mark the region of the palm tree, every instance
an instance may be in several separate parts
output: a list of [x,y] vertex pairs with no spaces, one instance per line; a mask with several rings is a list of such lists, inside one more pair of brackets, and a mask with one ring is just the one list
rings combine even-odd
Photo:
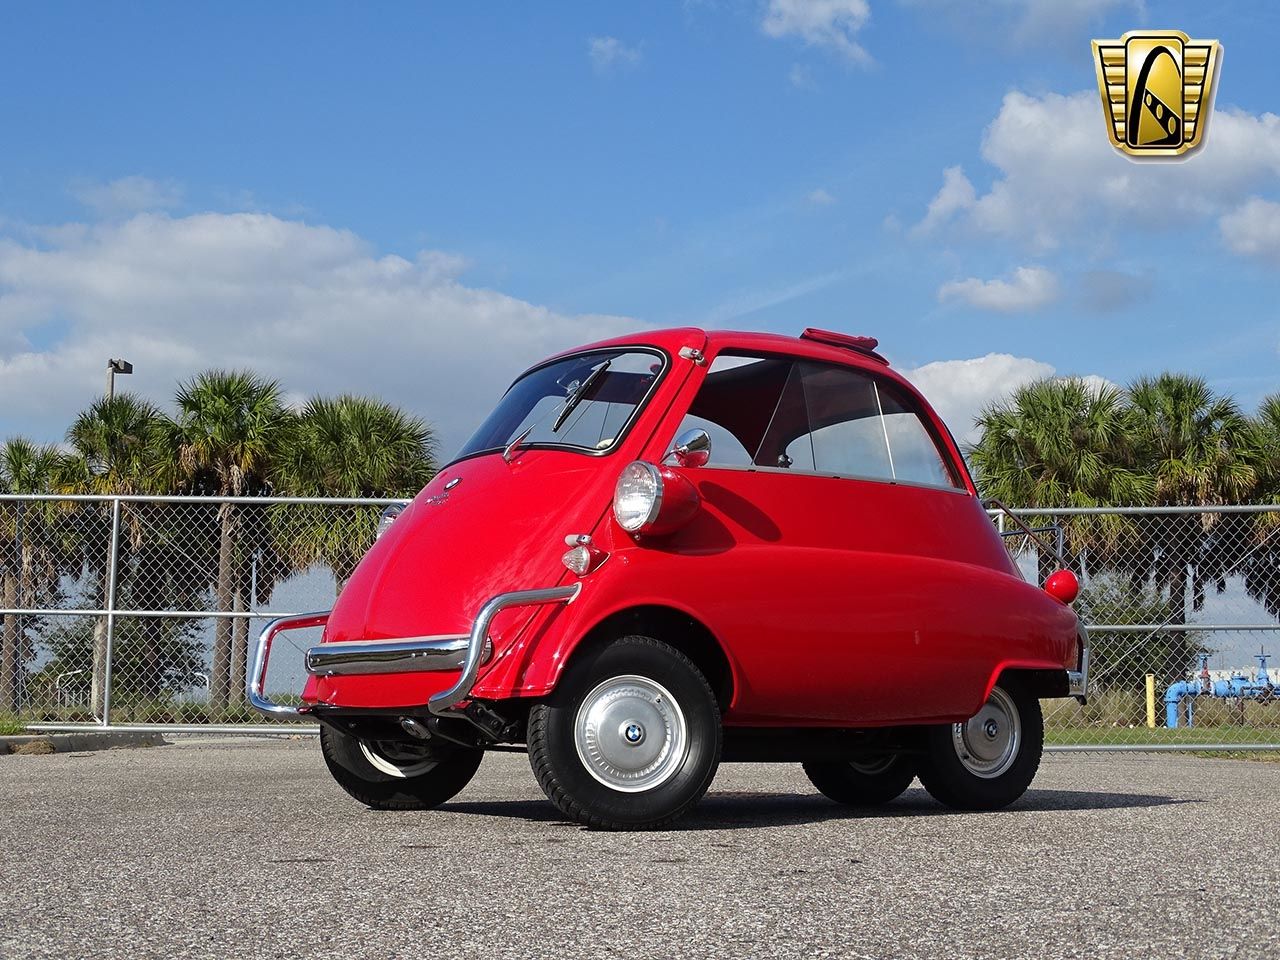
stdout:
[[1258,433],[1258,485],[1257,496],[1264,501],[1273,501],[1280,500],[1280,392],[1265,398],[1261,404],[1255,422]]
[[[247,371],[207,371],[182,384],[176,393],[177,417],[166,426],[177,479],[187,491],[239,497],[267,492],[277,459],[287,441],[295,418],[283,405],[279,384]],[[240,511],[235,504],[223,503],[218,511],[218,558],[213,587],[218,611],[243,610],[246,557],[241,548]],[[209,700],[216,706],[225,706],[233,692],[238,702],[242,695],[247,645],[247,620],[218,618],[215,623]]]
[[[1240,536],[1238,541],[1247,545],[1241,566],[1247,591],[1274,616],[1280,617],[1280,513],[1266,513],[1247,517],[1254,522],[1247,535]],[[1280,503],[1280,394],[1274,394],[1264,399],[1254,420],[1257,438],[1256,448],[1257,480],[1254,498],[1257,503]]]
[[[1198,506],[1240,502],[1249,497],[1258,484],[1257,428],[1240,412],[1234,400],[1214,394],[1203,378],[1182,374],[1168,373],[1136,379],[1129,387],[1134,449],[1152,488],[1151,502],[1156,506]],[[1131,559],[1131,575],[1137,583],[1152,578],[1157,589],[1167,594],[1172,622],[1185,623],[1188,585],[1194,585],[1194,605],[1198,608],[1203,601],[1203,583],[1208,576],[1221,580],[1223,536],[1214,536],[1215,516],[1190,513],[1151,516],[1142,533],[1140,548]]]
[[[378,497],[407,497],[416,494],[436,473],[435,442],[431,428],[422,420],[384,402],[366,397],[344,395],[334,398],[314,398],[305,406],[280,467],[280,491],[299,496]],[[340,590],[371,543],[376,531],[376,516],[364,507],[315,507],[276,514],[277,540],[299,569],[320,562],[332,569]]]
[[[73,452],[59,486],[59,492],[105,496],[123,496],[167,492],[161,429],[165,417],[156,405],[128,393],[119,393],[96,401],[78,414],[67,431],[66,440]],[[104,505],[82,512],[85,567],[94,573],[99,608],[106,606],[113,550],[119,571],[122,545],[131,555],[142,547],[145,526],[143,506],[126,502],[121,504],[120,517],[123,543],[111,543],[110,506]],[[106,665],[106,618],[100,616],[94,626],[90,702],[95,713],[102,714]]]
[[[57,531],[58,507],[55,503],[18,501],[4,514],[0,528],[0,558],[3,564],[1,600],[6,611],[34,606],[37,593],[56,589],[62,557]],[[64,469],[64,456],[54,445],[37,445],[26,438],[12,438],[0,446],[0,490],[12,494],[43,494],[52,490]],[[20,677],[26,657],[26,639],[21,614],[5,613],[0,638],[0,710],[11,711],[18,707],[21,693]]]
[[[1142,503],[1150,493],[1150,482],[1136,469],[1129,435],[1130,419],[1122,392],[1110,386],[1098,387],[1078,378],[1040,380],[1017,389],[1008,400],[988,407],[976,418],[983,435],[967,452],[982,494],[1019,507],[1090,507]],[[1126,523],[1115,516],[1082,516],[1063,521],[1067,552],[1076,565],[1087,552],[1096,563],[1126,539]],[[1041,579],[1048,573],[1053,557],[1039,556]],[[1050,522],[1045,518],[1033,518],[1036,526]]]

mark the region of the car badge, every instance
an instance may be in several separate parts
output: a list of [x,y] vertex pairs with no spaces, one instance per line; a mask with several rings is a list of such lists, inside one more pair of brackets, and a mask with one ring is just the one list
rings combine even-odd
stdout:
[[1108,135],[1112,145],[1133,159],[1154,159],[1180,156],[1201,146],[1212,109],[1222,46],[1217,40],[1192,40],[1180,31],[1130,31],[1117,40],[1093,40],[1092,47]]
[[450,491],[458,485],[461,481],[461,477],[455,477],[447,482],[444,486],[442,493],[425,498],[425,504],[437,505],[447,502],[450,498]]

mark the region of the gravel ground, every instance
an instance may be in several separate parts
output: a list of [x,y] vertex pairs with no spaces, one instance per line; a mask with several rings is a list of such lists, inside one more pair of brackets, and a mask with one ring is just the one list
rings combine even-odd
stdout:
[[1047,757],[1032,791],[1016,807],[998,814],[952,814],[915,788],[875,816],[846,811],[815,794],[797,766],[726,765],[702,805],[675,830],[649,834],[602,834],[564,823],[542,797],[522,755],[491,755],[458,800],[432,813],[374,813],[348,800],[328,777],[314,741],[191,739],[157,749],[0,758],[0,958],[293,957],[731,957],[859,958],[1280,957],[1280,930],[1274,918],[1280,883],[1280,765],[1174,757]]

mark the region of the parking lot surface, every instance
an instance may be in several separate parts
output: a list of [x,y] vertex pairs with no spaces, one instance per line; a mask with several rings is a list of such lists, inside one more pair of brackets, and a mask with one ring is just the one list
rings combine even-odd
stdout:
[[1280,950],[1275,908],[1280,876],[1280,764],[1173,757],[1048,757],[1032,790],[1017,807],[997,814],[954,814],[936,805],[918,787],[875,815],[848,811],[815,794],[798,766],[725,765],[704,803],[674,830],[644,834],[597,834],[562,821],[540,793],[522,755],[490,755],[469,788],[443,809],[421,813],[378,813],[357,806],[328,778],[314,740],[192,739],[162,747],[119,752],[0,758],[0,958],[305,957],[852,957],[1277,957]]

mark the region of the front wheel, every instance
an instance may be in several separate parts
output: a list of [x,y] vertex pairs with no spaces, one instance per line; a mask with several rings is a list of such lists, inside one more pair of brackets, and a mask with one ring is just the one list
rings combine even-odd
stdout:
[[1043,721],[1039,700],[1019,683],[1003,681],[994,687],[987,701],[975,716],[963,722],[930,728],[927,734],[927,754],[919,770],[919,777],[928,792],[939,802],[957,809],[992,810],[1004,807],[1021,797],[1036,774],[1043,749]]
[[686,813],[704,795],[718,767],[722,741],[718,704],[704,676],[688,658],[674,648],[650,637],[629,636],[573,661],[549,701],[532,707],[528,728],[529,759],[536,778],[550,800],[568,818],[597,829],[630,830],[662,827]]
[[429,809],[450,800],[471,781],[483,758],[483,751],[426,742],[420,745],[394,741],[365,741],[322,724],[320,732],[321,748],[328,769],[339,785],[353,798],[372,809],[387,810]]

